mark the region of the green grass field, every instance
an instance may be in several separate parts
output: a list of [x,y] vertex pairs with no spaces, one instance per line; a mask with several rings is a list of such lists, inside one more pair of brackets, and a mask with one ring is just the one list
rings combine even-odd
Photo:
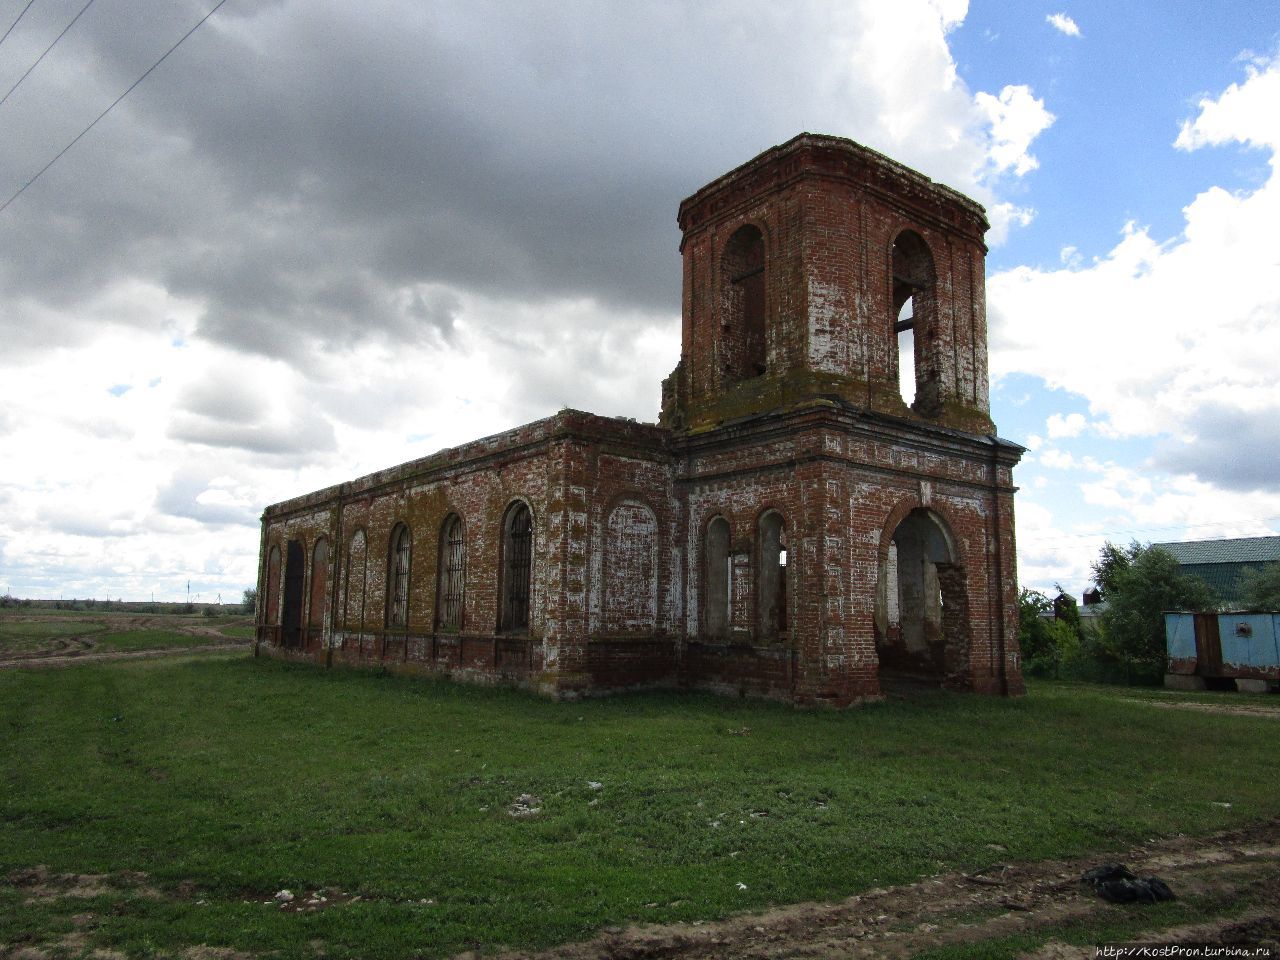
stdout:
[[[255,660],[239,653],[0,673],[0,875],[44,865],[54,874],[147,874],[85,898],[33,898],[14,882],[0,888],[0,944],[70,930],[75,914],[93,913],[92,944],[146,957],[201,943],[284,957],[349,957],[443,956],[473,947],[547,945],[588,936],[607,924],[715,917],[787,902],[832,898],[945,870],[1104,850],[1172,832],[1203,833],[1280,813],[1274,779],[1275,719],[1159,709],[1123,700],[1130,692],[1039,683],[1019,701],[939,694],[836,713],[670,692],[561,704],[511,691]],[[264,904],[285,887],[299,895],[323,888],[341,905],[307,914]],[[513,818],[511,806],[526,793],[539,813]]]

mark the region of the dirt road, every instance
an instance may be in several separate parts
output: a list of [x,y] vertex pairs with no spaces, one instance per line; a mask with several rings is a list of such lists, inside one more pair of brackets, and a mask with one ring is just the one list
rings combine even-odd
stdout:
[[[838,903],[794,905],[714,923],[696,923],[609,930],[594,939],[541,952],[504,953],[505,960],[637,960],[716,958],[779,960],[786,958],[903,958],[950,945],[978,944],[1028,932],[1048,930],[1076,922],[1104,922],[1150,908],[1135,904],[1119,906],[1107,903],[1078,880],[1083,872],[1111,858],[1124,863],[1140,875],[1157,874],[1181,897],[1204,897],[1220,907],[1212,921],[1146,933],[1145,942],[1196,942],[1223,945],[1264,945],[1280,953],[1280,823],[1279,819],[1245,829],[1200,839],[1176,838],[1134,848],[1120,857],[1048,861],[999,867],[977,875],[947,874],[908,885],[873,890]],[[1093,948],[1071,946],[1051,940],[1030,956],[1043,960],[1093,957]],[[1246,900],[1254,904],[1241,912],[1237,905]]]
[[50,617],[31,618],[31,623],[48,624],[64,623],[82,625],[87,621],[106,622],[110,631],[162,630],[199,638],[207,638],[207,642],[126,651],[101,648],[97,633],[77,633],[72,629],[67,636],[52,635],[28,646],[10,647],[0,644],[0,669],[44,669],[89,662],[144,658],[221,650],[247,649],[252,642],[225,636],[218,626],[211,625],[198,617],[185,618],[144,616],[130,617],[113,617],[107,622],[89,615]]

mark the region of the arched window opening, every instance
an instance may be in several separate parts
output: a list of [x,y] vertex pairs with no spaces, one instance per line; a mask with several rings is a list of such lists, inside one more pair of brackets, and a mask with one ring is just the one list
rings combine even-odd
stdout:
[[320,538],[316,543],[313,550],[308,619],[309,628],[316,630],[323,628],[324,614],[327,596],[329,550],[326,538]]
[[914,231],[903,231],[894,243],[892,257],[893,306],[895,349],[900,390],[905,403],[917,412],[928,415],[933,414],[938,401],[936,372],[932,368],[928,348],[933,332],[934,282],[935,276],[933,258],[923,239]]
[[278,623],[280,586],[281,560],[281,553],[278,545],[272,545],[268,555],[266,597],[266,601],[263,611],[263,622],[272,625]]
[[759,562],[757,578],[757,628],[760,639],[767,641],[779,639],[788,629],[787,596],[787,557],[785,524],[780,513],[771,510],[760,518],[758,534],[758,550]]
[[282,614],[282,641],[285,646],[297,646],[301,644],[302,637],[303,599],[305,555],[302,542],[297,540],[288,540],[286,548],[283,607]]
[[446,631],[458,631],[462,628],[465,575],[464,577],[464,538],[461,518],[456,514],[450,514],[446,519],[442,528],[438,569],[437,627]]
[[913,305],[909,299],[900,309],[895,329],[897,339],[898,379],[900,394],[908,407],[913,406],[916,398],[916,356]]
[[728,638],[730,621],[730,599],[732,588],[729,524],[724,517],[715,517],[709,525],[706,532],[704,558],[704,586],[705,590],[704,627],[706,633],[710,638],[723,639]]
[[721,307],[724,371],[729,379],[738,380],[753,378],[766,372],[766,330],[765,261],[763,236],[757,227],[747,224],[736,231],[725,246],[721,263],[722,287],[723,294]]
[[532,520],[528,505],[518,501],[508,511],[504,520],[502,544],[502,599],[500,629],[507,631],[527,630],[529,622],[532,543]]
[[408,624],[409,582],[411,555],[411,539],[408,527],[402,523],[396,525],[393,529],[390,541],[391,548],[389,561],[387,627],[394,630],[405,630]]
[[351,536],[347,554],[345,605],[345,625],[348,630],[353,628],[357,631],[363,633],[365,622],[365,605],[367,566],[366,538],[363,530],[358,530]]

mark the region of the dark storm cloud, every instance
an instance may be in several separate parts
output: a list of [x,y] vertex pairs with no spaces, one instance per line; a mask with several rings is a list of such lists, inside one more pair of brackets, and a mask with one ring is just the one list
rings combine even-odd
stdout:
[[1280,448],[1280,408],[1249,412],[1219,404],[1208,404],[1199,408],[1184,422],[1185,430],[1195,437],[1189,442],[1167,440],[1157,449],[1153,465],[1170,472],[1193,474],[1199,479],[1224,489],[1242,492],[1257,491],[1280,492],[1280,471],[1277,467],[1276,451]]
[[[71,310],[122,277],[142,278],[194,303],[202,313],[199,334],[241,350],[296,360],[315,344],[353,344],[374,337],[449,336],[453,311],[438,304],[425,309],[413,292],[424,284],[532,301],[591,296],[606,306],[677,310],[680,275],[674,214],[678,200],[724,168],[795,133],[809,120],[794,104],[816,102],[811,81],[787,59],[822,29],[821,18],[795,16],[787,35],[734,35],[734,45],[707,42],[723,36],[725,14],[712,7],[658,6],[643,18],[617,17],[595,4],[385,4],[369,5],[227,5],[37,185],[0,217],[0,243],[15,253],[0,268],[0,286],[13,298],[8,320],[20,329],[40,319],[44,336],[65,341],[85,332]],[[53,57],[25,84],[11,117],[23,155],[0,162],[4,184],[19,183],[43,155],[74,133],[208,8],[152,1],[87,17],[63,57]]]

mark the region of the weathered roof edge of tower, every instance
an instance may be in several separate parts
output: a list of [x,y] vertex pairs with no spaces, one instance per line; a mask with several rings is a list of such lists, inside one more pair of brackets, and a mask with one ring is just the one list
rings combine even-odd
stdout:
[[[788,156],[806,150],[815,151],[822,150],[852,155],[870,166],[904,179],[912,186],[936,197],[943,197],[977,220],[980,232],[984,235],[990,226],[985,207],[966,195],[874,150],[847,138],[804,132],[781,144],[773,146],[704,186],[681,202],[676,217],[683,233],[707,218],[707,214],[694,218],[694,211],[729,191],[752,173],[779,162]],[[713,213],[730,204],[722,202]]]

